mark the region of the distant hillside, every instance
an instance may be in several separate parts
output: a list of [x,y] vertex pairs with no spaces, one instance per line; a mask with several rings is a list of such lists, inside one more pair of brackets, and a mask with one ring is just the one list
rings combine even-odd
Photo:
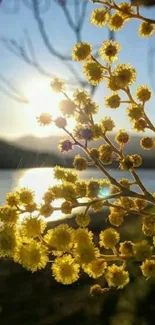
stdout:
[[[63,137],[57,136],[52,136],[48,137],[40,138],[33,136],[27,136],[15,140],[13,143],[17,146],[31,150],[30,149],[40,152],[54,152],[58,154],[60,154],[57,147],[59,140]],[[131,153],[136,153],[140,154],[144,157],[151,158],[152,160],[153,156],[155,160],[155,149],[150,151],[143,150],[140,145],[140,141],[141,137],[139,136],[134,135],[133,137],[132,135],[130,142],[125,147],[126,153],[130,154]],[[94,141],[89,143],[90,147],[95,147],[104,142],[102,141]],[[115,134],[109,136],[110,140],[114,141]],[[79,151],[78,147],[77,149],[69,153],[72,155],[76,152],[74,151]]]
[[[62,160],[63,158],[63,164],[69,163],[70,166],[70,160],[72,160],[74,155],[82,151],[81,150],[81,149],[77,147],[72,151],[66,154],[61,154],[58,150],[57,146],[59,141],[62,137],[55,136],[43,138],[40,138],[28,136],[15,140],[14,143],[15,145],[21,147],[28,149],[34,150],[39,152],[47,152],[58,155]],[[134,136],[136,135],[132,136],[130,141],[128,145],[125,146],[125,153],[128,154],[136,153],[141,155],[143,158],[143,167],[146,168],[155,168],[155,147],[152,151],[143,150],[140,145],[140,141],[141,137],[139,136]],[[90,147],[98,147],[101,143],[101,141],[95,141],[97,142],[93,142],[89,143]],[[113,141],[115,135],[111,135],[110,137],[111,141]],[[112,167],[116,167],[119,163],[114,163]]]
[[18,169],[22,168],[43,167],[48,167],[53,166],[57,164],[59,165],[66,166],[68,162],[66,161],[62,158],[54,153],[44,152],[43,153],[33,150],[29,150],[13,145],[1,140],[0,143],[0,168],[3,169]]
[[[8,142],[4,140],[0,140],[0,169],[17,169],[22,168],[45,167],[50,167],[58,164],[65,167],[72,167],[73,156],[78,153],[81,152],[80,148],[76,148],[72,151],[66,154],[62,154],[58,151],[57,147],[60,137],[37,138],[29,136],[16,140],[12,142]],[[139,144],[140,138],[138,137],[133,137],[130,143],[127,145],[125,150],[126,154],[137,153],[141,154],[143,158],[143,168],[155,168],[155,149],[150,151],[146,151],[142,150]],[[89,145],[97,148],[101,142],[97,141]],[[113,168],[118,167],[118,162],[115,161],[111,167]],[[113,140],[113,137],[110,138]]]

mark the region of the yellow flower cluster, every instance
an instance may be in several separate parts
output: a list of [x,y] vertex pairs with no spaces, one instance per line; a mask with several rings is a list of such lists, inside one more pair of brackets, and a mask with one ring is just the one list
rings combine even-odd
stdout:
[[106,274],[106,279],[108,283],[109,287],[115,287],[122,288],[129,283],[129,274],[127,270],[126,272],[122,266],[118,266],[114,264],[113,265],[108,267]]
[[[109,137],[109,133],[115,130],[115,124],[112,118],[104,115],[99,121],[99,105],[85,89],[75,89],[72,96],[67,94],[65,82],[56,77],[50,85],[52,91],[64,95],[59,104],[61,114],[55,119],[48,113],[42,113],[37,119],[42,126],[48,126],[52,123],[66,133],[67,138],[62,139],[59,143],[60,152],[68,152],[78,147],[83,150],[85,156],[76,153],[73,160],[74,171],[70,169],[57,166],[53,168],[55,184],[47,189],[42,198],[40,204],[36,204],[35,195],[31,189],[23,188],[7,194],[5,202],[0,208],[0,257],[11,259],[20,264],[29,271],[35,272],[45,268],[51,262],[51,273],[56,281],[65,285],[69,285],[77,281],[83,273],[94,279],[101,278],[101,282],[106,282],[107,288],[103,288],[98,284],[94,284],[90,290],[91,295],[101,295],[112,287],[119,289],[124,288],[129,282],[128,260],[135,261],[144,276],[148,279],[155,276],[155,257],[154,253],[155,241],[155,214],[153,208],[155,204],[155,195],[147,190],[137,174],[136,168],[142,166],[142,157],[137,153],[129,154],[126,146],[130,140],[130,133],[123,129],[118,130],[114,137]],[[154,122],[149,119],[145,108],[152,95],[151,89],[146,85],[138,85],[134,96],[131,87],[136,80],[136,70],[130,63],[120,63],[113,66],[113,62],[117,61],[121,46],[116,40],[104,40],[100,45],[98,52],[98,57],[93,55],[92,45],[87,42],[79,42],[73,46],[72,59],[83,64],[83,73],[93,92],[96,86],[106,81],[107,87],[111,92],[105,96],[105,107],[113,109],[112,114],[115,114],[114,110],[123,105],[127,106],[127,115],[134,129],[138,132],[148,131],[155,132]],[[139,35],[143,37],[151,37],[154,33],[155,21],[146,18],[139,14],[138,8],[134,8],[130,3],[124,2],[117,4],[113,1],[108,0],[101,8],[96,8],[91,12],[90,22],[97,27],[103,27],[107,25],[110,30],[117,31],[121,30],[126,23],[132,19],[138,18],[141,22],[139,29]],[[140,241],[134,241],[130,238],[125,239],[119,229],[126,219],[132,221],[132,215],[135,223],[136,218],[141,218],[142,236]],[[91,230],[92,225],[91,220],[92,214],[103,213],[105,207],[109,209],[106,225],[101,217],[102,230],[97,234]],[[51,228],[46,218],[51,217],[55,211],[68,215],[73,214],[73,220]],[[115,164],[122,170],[131,174],[132,178],[115,179],[106,165]],[[81,180],[79,174],[93,164],[102,172],[99,179],[94,179],[94,169],[91,170],[92,176],[87,180]],[[147,134],[140,139],[140,146],[145,150],[154,150],[155,142],[153,135]],[[75,128],[70,133],[68,119],[70,117],[75,121]],[[139,186],[136,192],[134,185]],[[56,202],[60,199],[59,208]],[[147,241],[145,236],[149,237]]]

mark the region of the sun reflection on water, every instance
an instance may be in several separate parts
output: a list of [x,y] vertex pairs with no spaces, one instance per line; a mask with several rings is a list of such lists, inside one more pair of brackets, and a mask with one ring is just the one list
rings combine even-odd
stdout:
[[[25,171],[20,178],[17,185],[17,188],[21,188],[26,187],[34,191],[35,193],[35,199],[38,204],[42,203],[42,198],[46,190],[50,187],[56,184],[59,184],[60,182],[54,178],[54,175],[53,168],[33,168],[35,169],[30,169]],[[55,211],[52,215],[52,216],[46,219],[49,221],[53,221],[63,219],[66,217],[59,211]],[[59,199],[54,202],[54,206],[58,207],[59,206],[60,206],[62,202],[63,201]]]

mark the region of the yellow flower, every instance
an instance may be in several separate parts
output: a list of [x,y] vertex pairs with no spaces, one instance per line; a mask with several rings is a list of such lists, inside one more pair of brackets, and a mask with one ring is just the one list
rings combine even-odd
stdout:
[[119,9],[120,7],[121,11],[118,11],[119,15],[121,15],[124,19],[125,17],[125,21],[129,21],[131,19],[131,15],[135,13],[133,8],[132,7],[130,3],[126,2],[123,2],[119,4]]
[[120,245],[119,250],[121,254],[128,257],[133,256],[133,243],[130,241],[123,241],[125,242],[121,242]]
[[71,182],[72,183],[77,181],[78,177],[77,173],[71,170],[67,170],[65,174],[64,180],[67,182]]
[[66,224],[62,224],[48,231],[46,235],[44,237],[45,242],[53,249],[58,250],[56,251],[61,251],[65,252],[70,250],[72,248],[73,244],[73,230]]
[[24,207],[26,211],[27,212],[31,213],[37,210],[38,210],[37,204],[35,202],[31,202],[33,203],[25,204]]
[[155,277],[155,261],[153,260],[145,260],[142,264],[140,268],[141,268],[143,274],[147,279],[153,277]]
[[54,122],[57,127],[61,129],[61,128],[64,129],[65,128],[67,124],[67,120],[63,117],[59,116],[61,117],[56,118],[56,120]]
[[134,165],[133,161],[131,157],[132,156],[127,155],[126,157],[121,160],[119,165],[120,169],[125,170],[123,171],[128,171],[132,169],[133,169]]
[[88,274],[91,277],[95,279],[99,278],[100,277],[105,273],[105,269],[107,268],[107,264],[104,260],[100,259],[97,259],[88,264],[83,266],[83,268],[84,272]]
[[153,237],[152,236],[155,234],[155,229],[153,228],[149,228],[144,225],[142,225],[142,233],[143,231],[144,235]]
[[108,25],[110,30],[116,31],[120,30],[123,26],[125,22],[124,18],[120,15],[121,14],[116,13],[112,15],[111,15]]
[[92,48],[90,44],[86,42],[80,42],[74,45],[76,46],[73,47],[72,54],[72,59],[76,61],[83,61],[89,58],[91,54]]
[[89,93],[83,89],[75,89],[77,90],[73,93],[73,97],[75,104],[80,105],[85,105],[90,98]]
[[83,246],[87,246],[88,243],[88,246],[91,242],[92,244],[93,234],[93,233],[87,229],[85,228],[78,228],[78,229],[74,231],[73,236],[73,241],[76,247],[77,246],[81,245]]
[[124,178],[122,178],[119,182],[121,185],[129,189],[130,189],[130,181],[128,179]]
[[9,192],[11,193],[7,193],[6,198],[6,204],[10,206],[17,206],[18,205],[20,200],[19,201],[19,197],[18,192]]
[[91,286],[90,291],[90,295],[93,296],[99,296],[104,292],[104,288],[103,290],[99,284],[94,284],[96,285]]
[[102,210],[104,206],[105,201],[100,201],[98,202],[93,204],[92,207],[93,211],[98,212]]
[[71,183],[76,181],[78,177],[77,175],[74,171],[68,170],[59,166],[56,166],[53,168],[54,172],[54,177],[59,180],[68,182],[72,182]]
[[30,271],[35,272],[46,267],[47,264],[49,259],[48,260],[47,250],[43,245],[42,247],[41,243],[34,240],[30,240],[27,244],[20,244],[18,248],[15,257],[14,256],[15,261],[22,265],[25,268]]
[[120,64],[118,65],[117,65],[113,72],[115,79],[117,83],[118,87],[123,88],[127,87],[136,81],[136,70],[129,64]]
[[[51,197],[53,194],[53,199],[52,200],[56,199],[57,198],[62,198],[63,196],[62,197],[63,191],[62,185],[55,185],[48,189],[48,192],[49,190]],[[49,203],[49,202],[50,201],[46,202]]]
[[117,76],[116,78],[113,74],[112,76],[111,74],[110,79],[107,80],[107,88],[111,89],[110,90],[115,92],[116,91],[120,89],[120,88],[117,83]]
[[99,50],[99,54],[103,60],[106,60],[108,62],[116,61],[118,59],[117,56],[118,52],[120,51],[121,47],[119,43],[113,40],[107,40],[109,41],[104,41],[102,45]]
[[112,147],[108,144],[104,144],[100,146],[99,149],[99,154],[100,160],[103,162],[101,163],[107,164],[111,164],[112,162],[112,154],[113,152]]
[[76,170],[82,171],[86,169],[87,169],[88,165],[88,164],[87,160],[79,155],[76,155],[74,158],[73,166],[74,166]]
[[56,281],[61,283],[65,285],[68,285],[73,283],[77,281],[79,277],[79,275],[80,267],[78,263],[76,263],[74,258],[70,255],[64,255],[61,257],[57,257],[54,262],[52,266],[52,272],[54,277]]
[[122,129],[120,130],[119,131],[116,135],[115,137],[115,141],[119,144],[125,144],[129,142],[130,138],[129,134],[124,130]]
[[88,122],[88,114],[85,114],[84,111],[81,115],[81,113],[77,113],[75,116],[75,118],[76,122],[82,125],[84,124],[85,126]]
[[92,24],[98,27],[102,27],[105,26],[109,17],[109,15],[106,11],[105,9],[101,8],[96,8],[98,9],[94,9],[91,14],[90,21]]
[[127,113],[130,119],[136,121],[143,117],[144,115],[144,110],[142,106],[141,105],[137,105],[133,104],[129,106],[127,110]]
[[54,211],[54,208],[48,203],[44,203],[46,204],[42,204],[40,207],[39,211],[41,216],[44,216],[46,219],[46,217],[50,217]]
[[121,197],[120,202],[119,202],[123,208],[128,211],[128,210],[132,210],[136,208],[135,205],[135,201],[132,199],[128,197]]
[[109,107],[113,109],[115,109],[119,107],[120,105],[121,98],[120,97],[117,93],[115,93],[111,95],[106,97],[105,100],[105,106]]
[[89,83],[90,83],[95,86],[99,85],[103,80],[104,76],[104,71],[103,67],[99,63],[92,60],[90,60],[86,62],[83,67],[83,72],[87,79]]
[[54,199],[55,201],[55,195],[53,191],[52,192],[52,188],[48,188],[48,189],[45,193],[43,197],[43,199],[45,202],[50,204]]
[[116,212],[112,212],[108,217],[109,221],[111,224],[112,225],[117,227],[121,225],[123,223],[124,219],[122,215]]
[[153,138],[149,137],[143,137],[140,141],[140,143],[141,147],[145,150],[150,150],[154,147],[154,143]]
[[64,180],[66,172],[65,168],[59,166],[55,166],[53,170],[54,172],[54,177],[59,180],[62,180],[60,179]]
[[146,259],[150,259],[152,255],[152,247],[148,244],[149,243],[145,240],[142,241],[137,243],[133,245],[133,254],[135,258],[139,261],[142,261]]
[[142,164],[142,157],[141,156],[137,154],[133,154],[132,156],[131,154],[131,158],[133,162],[133,166],[136,167],[140,167]]
[[0,233],[3,229],[4,231],[5,225],[5,224],[0,218]]
[[107,179],[103,179],[101,178],[99,183],[100,183],[101,190],[102,188],[104,190],[105,189],[110,191],[110,184],[111,184],[109,180]]
[[99,194],[100,188],[100,184],[98,180],[92,179],[88,182],[87,187],[87,195],[89,198],[93,198],[98,196]]
[[119,241],[120,240],[120,236],[118,232],[113,228],[108,228],[105,230],[100,232],[99,238],[100,240],[99,242],[101,247],[105,247],[107,249],[113,249]]
[[15,251],[17,244],[19,241],[18,233],[17,232],[15,228],[11,226],[7,225],[6,227],[6,225],[1,229],[0,234],[0,257],[12,257]]
[[75,183],[76,187],[76,190],[78,198],[80,196],[81,197],[85,197],[86,196],[87,186],[85,181],[79,181]]
[[58,78],[54,78],[50,85],[53,91],[53,92],[58,93],[62,93],[60,92],[64,91],[64,81],[63,81]]
[[59,151],[63,153],[66,152],[67,152],[73,149],[73,143],[68,139],[61,139],[59,142],[58,147]]
[[138,119],[136,122],[135,120],[134,126],[133,126],[136,131],[138,132],[143,131],[144,133],[146,126],[147,128],[147,122],[142,118]]
[[71,214],[72,210],[72,204],[73,206],[72,202],[68,201],[66,201],[62,203],[61,208],[61,212],[65,214]]
[[119,289],[122,288],[129,283],[129,275],[128,271],[125,271],[122,266],[118,266],[114,264],[110,266],[109,266],[106,273],[106,279],[110,287],[118,287]]
[[154,229],[155,227],[155,219],[154,215],[144,215],[143,218],[142,222],[145,227]]
[[75,185],[68,182],[64,182],[62,186],[62,197],[67,201],[75,201],[77,195],[76,193],[76,189]]
[[7,205],[5,205],[0,207],[0,219],[8,224],[15,224],[17,221],[19,217],[18,211],[17,211],[16,207],[11,206]]
[[91,114],[97,114],[98,110],[99,107],[97,103],[90,99],[88,99],[86,103],[83,105],[83,109],[86,115]]
[[76,219],[76,224],[77,222],[78,226],[83,227],[87,227],[89,225],[90,221],[90,216],[88,214],[82,213],[77,215],[75,221]]
[[121,200],[117,200],[113,203],[118,206],[116,207],[110,207],[110,212],[113,213],[117,213],[123,217],[126,215],[126,211],[125,210],[122,206],[122,197]]
[[135,201],[136,207],[141,211],[147,207],[148,203],[148,202],[142,199],[136,198]]
[[141,37],[151,37],[154,33],[155,28],[154,25],[148,22],[143,22],[139,25],[139,29],[138,32]]
[[149,89],[150,88],[144,85],[139,85],[141,86],[137,87],[136,92],[136,96],[139,101],[144,102],[149,101],[149,100],[151,97],[151,90]]
[[106,117],[103,119],[101,119],[101,125],[103,132],[108,132],[113,131],[115,127],[115,123],[114,122],[111,118],[112,117]]
[[34,199],[34,192],[31,190],[27,188],[21,188],[23,189],[19,190],[18,194],[19,196],[19,200],[20,198],[21,203],[26,204],[32,203]]
[[102,136],[102,129],[101,125],[100,125],[96,123],[94,123],[94,124],[91,128],[91,129],[93,133],[93,140],[97,140],[101,138],[100,137]]
[[91,262],[101,255],[100,254],[99,249],[95,247],[93,243],[88,243],[85,245],[79,244],[79,245],[75,247],[74,251],[74,255],[76,259],[80,265],[92,263]]
[[42,126],[47,126],[51,124],[52,122],[52,116],[48,113],[44,112],[46,113],[43,113],[39,116],[37,118],[38,123]]
[[37,237],[43,233],[46,227],[46,222],[40,218],[36,216],[32,216],[30,215],[29,217],[25,217],[22,222],[21,227],[22,225],[21,230],[22,234],[27,237],[31,237],[33,238]]
[[61,100],[60,104],[59,102],[59,107],[63,115],[69,117],[69,116],[73,116],[75,113],[76,106],[75,105],[71,100],[65,99],[66,100]]
[[99,157],[99,153],[98,149],[94,148],[93,148],[91,149],[90,149],[89,153],[91,158],[97,160]]

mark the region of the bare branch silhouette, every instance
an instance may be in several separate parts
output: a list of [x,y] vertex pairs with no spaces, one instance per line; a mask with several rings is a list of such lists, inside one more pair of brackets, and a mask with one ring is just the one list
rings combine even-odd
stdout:
[[26,98],[22,92],[18,89],[8,80],[1,74],[0,75],[0,92],[1,92],[8,97],[20,103],[27,104],[29,103],[28,99]]
[[[66,80],[66,82],[74,87],[75,86],[79,85],[82,87],[87,87],[92,88],[80,75],[74,67],[72,63],[72,59],[70,55],[66,54],[62,54],[61,52],[57,51],[51,42],[46,31],[45,25],[40,12],[40,4],[38,0],[25,0],[25,2],[33,12],[34,17],[38,27],[41,37],[46,48],[50,54],[58,59],[67,67],[69,71],[72,76],[70,80]],[[8,50],[17,57],[21,59],[26,63],[33,67],[40,73],[45,77],[51,78],[55,77],[52,73],[44,69],[42,65],[39,63],[32,40],[31,40],[28,32],[24,30],[24,37],[22,43],[13,39],[4,38],[6,37],[1,38],[1,42],[7,50]],[[75,22],[73,19],[66,4],[68,2],[65,0],[57,0],[57,4],[63,12],[68,24],[73,31],[75,35],[75,42],[81,41],[81,33],[86,15],[87,2],[81,2],[81,4],[79,0],[74,0],[73,4],[75,11]],[[55,0],[52,1],[55,2]],[[94,86],[93,89],[94,92]]]
[[38,27],[39,30],[43,40],[44,44],[48,50],[52,55],[57,57],[61,60],[66,61],[71,60],[71,56],[65,55],[56,50],[55,49],[50,41],[46,31],[45,25],[43,19],[41,17],[39,9],[38,0],[32,0],[33,10],[34,17],[37,23]]
[[[43,13],[47,12],[50,8],[51,4],[51,0],[44,0],[39,3],[39,8],[42,13]],[[32,10],[32,1],[30,0],[22,0],[22,1],[25,5],[25,6],[31,10]]]
[[[25,5],[32,11],[34,19],[36,21],[39,33],[46,49],[50,55],[58,60],[68,69],[69,75],[68,80],[65,80],[70,87],[74,87],[78,86],[86,88],[90,88],[89,89],[92,95],[95,92],[96,88],[87,83],[82,76],[75,67],[70,54],[58,51],[50,38],[46,29],[45,23],[42,17],[41,13],[45,12],[45,9],[49,9],[51,2],[56,3],[63,12],[64,16],[66,19],[68,25],[73,32],[75,37],[75,43],[82,41],[82,30],[85,22],[87,11],[88,1],[72,0],[72,12],[70,12],[68,4],[68,0],[51,0],[43,1],[43,3],[38,0],[22,0]],[[19,41],[15,39],[10,39],[3,36],[0,40],[4,47],[11,53],[23,61],[30,66],[34,68],[43,76],[50,79],[56,77],[53,73],[47,69],[40,63],[36,54],[34,43],[30,36],[28,31],[24,29],[24,35],[22,41]],[[96,47],[94,47],[94,56],[98,58],[98,52],[96,51]],[[112,32],[110,32],[110,39],[114,38],[113,37]],[[15,101],[17,96],[14,96]]]

